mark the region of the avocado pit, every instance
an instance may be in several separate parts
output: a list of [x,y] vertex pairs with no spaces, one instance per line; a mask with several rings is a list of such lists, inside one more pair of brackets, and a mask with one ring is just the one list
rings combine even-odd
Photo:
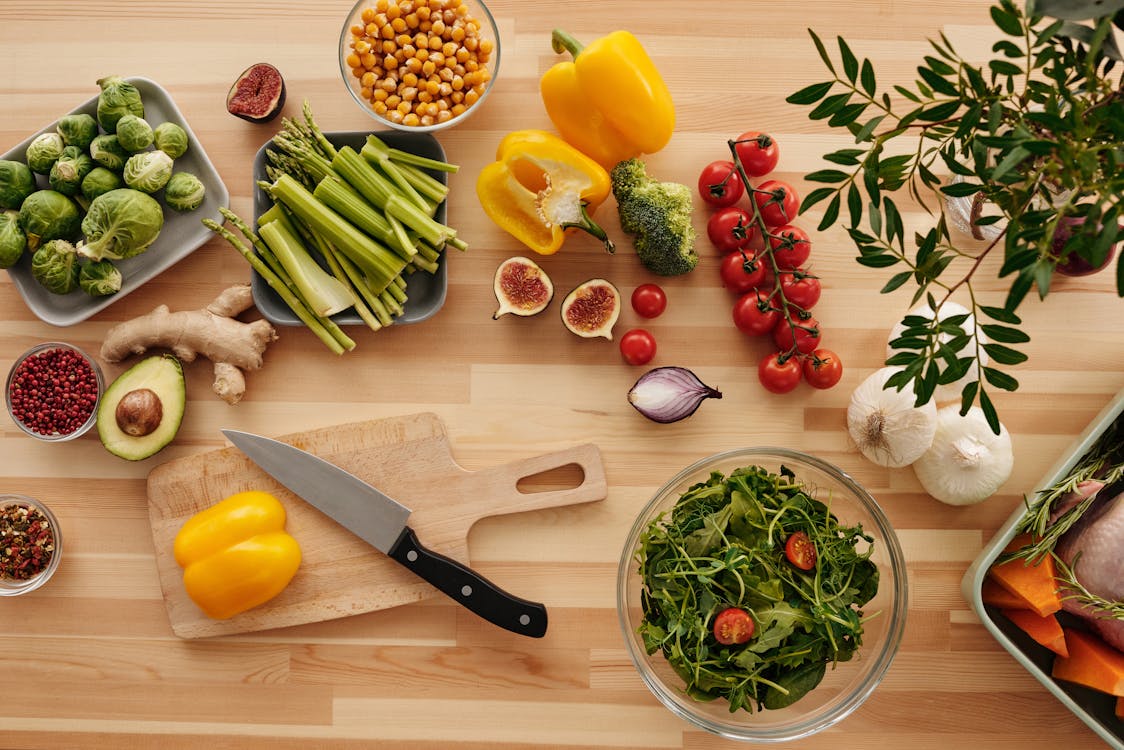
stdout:
[[153,390],[145,388],[128,391],[117,404],[115,411],[115,417],[118,427],[126,434],[133,437],[142,437],[150,434],[158,428],[163,418],[163,405],[161,399]]

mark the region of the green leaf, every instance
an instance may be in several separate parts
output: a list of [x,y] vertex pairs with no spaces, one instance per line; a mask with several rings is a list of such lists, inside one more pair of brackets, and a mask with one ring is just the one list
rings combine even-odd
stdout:
[[980,388],[979,397],[980,407],[984,414],[986,420],[994,433],[998,435],[1001,431],[1001,427],[996,409],[986,391]]
[[896,274],[881,288],[880,293],[885,294],[891,293],[901,287],[909,280],[912,275],[912,271],[904,271]]
[[1033,265],[1035,282],[1038,289],[1040,299],[1044,299],[1047,296],[1054,273],[1057,264],[1050,258],[1041,258]]
[[[1004,323],[1015,325],[1021,324],[1021,319],[1011,311],[1002,308],[989,306],[979,306],[979,310],[992,319]],[[1011,344],[1016,342],[1007,342]]]
[[955,360],[955,364],[949,365],[941,374],[938,380],[938,385],[948,385],[956,382],[966,375],[975,359],[972,357],[963,357]]
[[937,74],[944,77],[956,75],[956,69],[943,60],[927,55],[924,60],[931,70]]
[[869,95],[873,97],[876,91],[876,79],[873,67],[869,59],[863,59],[860,74],[860,81],[863,88]]
[[841,127],[850,125],[856,122],[861,115],[866,111],[868,105],[865,103],[850,103],[838,110],[830,119],[827,123],[832,127]]
[[981,324],[980,328],[985,335],[991,340],[1000,343],[1016,344],[1029,342],[1030,336],[1020,329],[1005,326],[990,324]]
[[1003,277],[1015,271],[1023,271],[1031,267],[1036,261],[1038,257],[1038,251],[1031,248],[1017,251],[1006,258],[998,274],[999,277]]
[[995,43],[992,47],[992,51],[1003,54],[1006,57],[1018,59],[1024,56],[1023,50],[1013,42],[1007,39],[1003,39]]
[[823,155],[825,160],[832,163],[847,166],[859,165],[859,158],[866,152],[862,149],[855,149],[842,149]]
[[1023,69],[1017,65],[1003,60],[991,60],[988,64],[989,69],[997,76],[1019,76],[1023,74]]
[[976,396],[979,385],[978,381],[971,381],[965,385],[961,393],[961,404],[960,415],[963,416],[968,412]]
[[861,194],[856,184],[852,182],[848,189],[847,200],[850,217],[850,227],[857,227],[862,219],[863,212]]
[[917,69],[919,74],[926,83],[937,93],[949,96],[958,97],[960,92],[955,85],[932,70],[920,65]]
[[1023,300],[1033,285],[1033,267],[1026,267],[1021,270],[1009,289],[1007,297],[1005,301],[1005,308],[1013,312]]
[[812,84],[788,96],[785,101],[792,104],[805,105],[812,104],[819,101],[830,91],[834,84],[834,80],[821,83]]
[[993,171],[990,178],[993,181],[998,181],[1030,156],[1030,152],[1022,146],[1018,146],[1007,153],[997,165]]
[[919,113],[918,119],[927,122],[934,122],[944,120],[950,117],[957,112],[961,105],[960,100],[947,102],[926,108]]
[[849,178],[849,174],[840,170],[824,169],[812,172],[806,175],[805,179],[810,182],[833,183],[843,182]]
[[813,41],[819,55],[825,65],[833,74],[836,72],[830,58],[827,53],[824,45],[820,38],[813,30],[809,28],[808,31]]
[[921,103],[922,99],[913,92],[899,85],[894,85],[894,89],[903,97],[915,103]]
[[872,268],[884,268],[892,266],[901,261],[898,257],[888,254],[883,255],[861,256],[855,259],[861,265]]
[[814,190],[805,196],[800,206],[799,213],[803,214],[810,208],[835,193],[836,189],[828,187],[821,187]]
[[825,119],[833,115],[845,106],[852,96],[852,92],[845,92],[827,97],[816,106],[807,116],[813,120]]
[[845,75],[850,82],[854,83],[858,77],[859,69],[859,64],[856,57],[843,37],[839,36],[837,39]]
[[1116,279],[1116,286],[1118,297],[1124,297],[1124,254],[1122,254],[1117,258]]
[[1018,381],[1013,377],[999,370],[989,367],[983,367],[984,376],[988,383],[1000,389],[1013,392],[1017,390],[1019,385]]
[[989,343],[982,346],[984,350],[996,363],[1006,365],[1016,365],[1026,361],[1028,357],[1024,353],[1000,344]]
[[1023,28],[1018,18],[1015,14],[1008,12],[997,6],[992,6],[990,10],[991,16],[997,27],[1005,33],[1009,35],[1018,37],[1023,35]]
[[953,197],[964,197],[973,195],[984,189],[983,185],[977,183],[963,182],[959,182],[940,187],[940,191],[946,195]]
[[838,218],[841,200],[840,195],[837,191],[828,205],[818,227],[819,230],[822,231],[833,225]]
[[859,129],[855,134],[855,141],[858,143],[869,141],[878,125],[888,116],[884,114],[875,117],[870,120]]
[[881,236],[883,223],[880,208],[872,203],[868,208],[869,224],[872,232],[877,236]]
[[904,229],[901,216],[896,206],[888,196],[883,201],[883,208],[885,220],[885,232],[887,240],[891,242],[896,238],[899,248],[904,249]]

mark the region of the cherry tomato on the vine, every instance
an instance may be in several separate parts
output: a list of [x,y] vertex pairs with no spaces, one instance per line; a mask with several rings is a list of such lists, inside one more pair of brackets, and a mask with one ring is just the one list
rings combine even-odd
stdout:
[[765,264],[755,258],[755,253],[736,250],[725,255],[720,266],[720,276],[725,287],[736,294],[742,295],[762,285],[766,277]]
[[777,325],[780,319],[780,312],[772,307],[767,293],[757,290],[751,290],[739,297],[733,307],[732,315],[735,326],[746,335],[759,336],[767,334]]
[[664,290],[656,284],[646,283],[635,288],[631,296],[631,305],[638,314],[645,318],[656,318],[666,310],[667,300]]
[[791,564],[801,570],[810,570],[816,566],[816,549],[814,544],[804,531],[796,531],[790,535],[785,544],[785,553],[788,560]]
[[843,371],[843,365],[837,354],[829,350],[823,349],[816,349],[804,360],[803,367],[804,379],[813,387],[820,389],[830,389],[840,381]]
[[651,333],[644,329],[631,329],[622,336],[619,345],[621,353],[626,362],[632,365],[641,365],[650,362],[656,354],[656,342]]
[[798,269],[794,271],[782,271],[780,275],[781,291],[787,303],[806,311],[811,309],[820,299],[822,288],[820,280],[816,277],[810,275],[805,271]]
[[802,377],[801,363],[794,357],[784,352],[774,352],[766,356],[759,364],[758,371],[760,383],[770,392],[780,394],[789,392],[796,388]]
[[802,319],[797,315],[791,315],[792,324],[782,317],[773,330],[773,339],[780,351],[785,352],[790,352],[795,348],[799,353],[808,354],[815,350],[822,341],[822,336],[818,321],[813,317]]
[[738,201],[744,193],[744,185],[732,161],[715,161],[703,168],[698,180],[698,189],[703,200],[713,206],[722,207],[730,206]]
[[721,645],[734,645],[748,642],[753,636],[755,629],[755,624],[749,613],[742,609],[732,607],[723,610],[716,616],[713,626],[713,632],[716,639]]
[[801,228],[790,225],[784,225],[770,232],[769,243],[778,267],[784,269],[797,269],[808,260],[811,252],[811,243],[807,234]]
[[713,213],[707,223],[707,234],[712,244],[721,252],[725,253],[744,248],[749,245],[760,242],[760,232],[757,225],[746,211],[734,206],[727,206]]
[[784,226],[797,216],[800,203],[799,195],[790,184],[777,180],[768,180],[753,188],[753,198],[757,205],[767,226],[772,227]]
[[737,137],[735,148],[739,159],[747,175],[757,177],[763,176],[769,173],[776,167],[779,160],[779,147],[776,141],[768,134],[755,131],[748,131]]

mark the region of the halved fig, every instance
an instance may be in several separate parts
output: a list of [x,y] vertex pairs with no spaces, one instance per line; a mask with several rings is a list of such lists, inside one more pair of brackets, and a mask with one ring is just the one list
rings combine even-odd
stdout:
[[503,261],[497,269],[494,279],[494,292],[500,306],[493,316],[494,320],[507,313],[519,316],[530,316],[540,313],[546,308],[553,297],[554,291],[553,283],[544,270],[533,261],[525,257],[517,256]]
[[231,114],[248,121],[262,123],[272,120],[279,114],[285,102],[286,93],[284,80],[277,68],[267,63],[258,63],[251,66],[241,73],[229,90],[226,101],[227,109]]
[[606,280],[597,278],[587,281],[581,284],[568,294],[562,304],[561,313],[564,324],[573,333],[584,338],[603,337],[612,340],[612,329],[618,319],[620,311],[620,296],[616,287]]

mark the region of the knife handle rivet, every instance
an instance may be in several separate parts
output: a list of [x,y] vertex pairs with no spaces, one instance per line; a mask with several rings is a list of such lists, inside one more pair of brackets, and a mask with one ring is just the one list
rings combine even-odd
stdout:
[[519,617],[519,621],[520,625],[526,626],[530,623],[531,619],[529,615],[524,614]]
[[462,595],[466,597],[470,596],[473,592],[472,587],[466,584],[467,585],[462,586],[461,591]]
[[411,562],[416,562],[419,556],[417,550],[409,550],[406,554],[407,560]]

